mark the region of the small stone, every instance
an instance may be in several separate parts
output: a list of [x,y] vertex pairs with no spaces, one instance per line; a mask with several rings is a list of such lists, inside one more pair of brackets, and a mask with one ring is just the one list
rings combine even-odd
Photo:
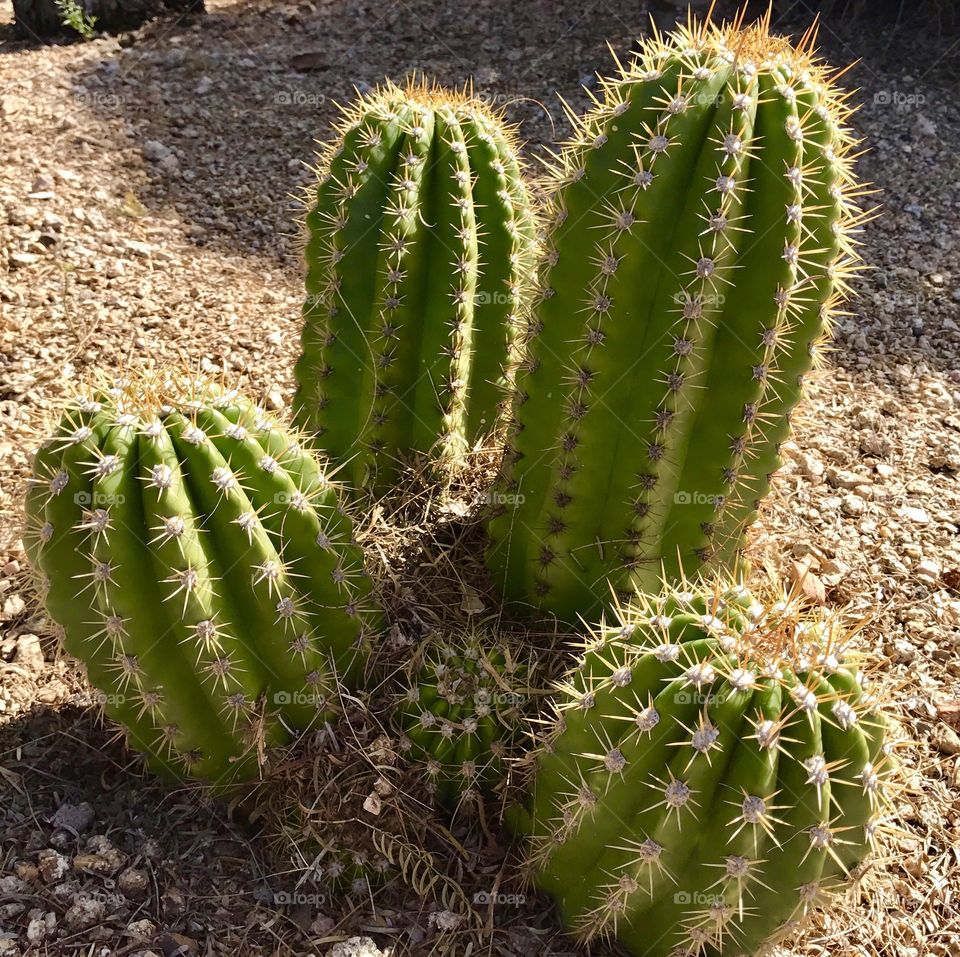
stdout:
[[74,867],[79,870],[100,874],[111,874],[123,867],[127,859],[125,854],[113,846],[111,842],[103,835],[95,835],[87,841],[86,853],[78,855],[74,858]]
[[808,452],[801,452],[796,455],[796,461],[801,472],[805,476],[812,479],[819,479],[824,475],[825,468],[822,462],[815,456]]
[[901,508],[897,509],[897,514],[902,518],[916,524],[925,525],[930,522],[930,518],[927,512],[922,508],[910,506],[906,506]]
[[955,730],[944,724],[936,726],[931,735],[931,743],[942,753],[952,755],[960,754],[960,737]]
[[266,407],[271,410],[278,411],[283,409],[285,404],[282,394],[279,389],[275,388],[269,391],[265,397],[264,402]]
[[[353,937],[347,940],[337,943],[328,951],[326,957],[388,957],[370,937]],[[437,915],[431,914],[431,920]]]
[[156,140],[147,140],[142,147],[142,151],[144,158],[151,162],[160,162],[171,155],[171,149],[161,142]]
[[70,861],[63,855],[54,849],[48,848],[40,851],[38,858],[38,867],[41,877],[47,884],[58,883],[70,871]]
[[878,475],[883,478],[890,478],[894,473],[894,468],[886,463],[880,462],[875,465],[875,470]]
[[67,910],[64,919],[69,929],[76,931],[88,929],[102,922],[106,916],[106,904],[101,900],[81,897]]
[[836,586],[850,571],[849,566],[843,562],[836,559],[829,559],[822,563],[821,573],[821,577],[823,581],[827,586],[832,587]]
[[47,933],[47,925],[45,920],[41,918],[33,918],[27,926],[26,935],[28,942],[34,945],[38,945],[45,940]]
[[19,861],[15,866],[15,872],[18,877],[25,882],[32,883],[38,879],[39,875],[39,869],[32,862],[24,861]]
[[51,175],[44,173],[40,173],[34,179],[29,193],[34,194],[51,193],[55,188],[55,181]]
[[841,504],[841,508],[844,514],[853,517],[862,515],[866,507],[866,502],[859,496],[854,494],[850,494],[843,497]]
[[124,240],[123,244],[125,249],[136,255],[144,257],[150,257],[153,252],[152,246],[144,242],[133,240]]
[[198,80],[194,88],[194,94],[198,96],[202,96],[208,93],[213,88],[213,82],[208,76],[202,75]]
[[179,160],[175,155],[171,153],[160,160],[157,165],[160,170],[165,174],[169,176],[174,176],[180,172]]
[[14,269],[27,267],[37,262],[40,258],[36,253],[22,252],[14,252],[9,255],[8,260],[10,267]]
[[831,467],[826,470],[826,479],[829,484],[836,488],[853,489],[864,482],[863,478],[849,471]]
[[157,931],[157,926],[150,920],[146,918],[134,921],[128,924],[125,930],[125,934],[136,939],[144,941],[152,940]]
[[824,583],[812,570],[811,565],[807,562],[794,562],[791,567],[791,577],[794,583],[799,586],[802,593],[808,600],[821,605],[826,602],[826,591]]
[[0,878],[0,891],[6,896],[10,896],[27,893],[28,889],[25,883],[20,877],[12,875],[8,875]]
[[915,647],[909,642],[903,639],[898,639],[893,642],[894,660],[899,663],[910,664],[916,659],[917,651]]
[[922,114],[918,114],[911,131],[914,139],[932,139],[937,137],[937,127],[935,123]]
[[930,559],[924,559],[918,563],[914,571],[918,577],[932,583],[936,582],[940,579],[941,570],[938,563]]
[[23,634],[17,640],[16,650],[13,661],[28,671],[39,673],[44,670],[45,664],[42,648],[38,636],[31,634]]
[[149,886],[149,879],[147,873],[137,868],[127,868],[119,874],[117,881],[118,888],[124,896],[137,898],[145,896]]
[[50,211],[44,211],[42,218],[42,225],[48,229],[57,232],[62,230],[64,223],[63,219],[61,217]]

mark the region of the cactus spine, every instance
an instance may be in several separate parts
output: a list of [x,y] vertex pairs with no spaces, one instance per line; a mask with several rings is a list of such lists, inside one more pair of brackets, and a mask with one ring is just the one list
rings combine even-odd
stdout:
[[495,427],[510,375],[519,298],[532,265],[534,225],[511,131],[477,99],[414,83],[402,89],[390,84],[360,100],[339,125],[337,139],[321,158],[319,180],[306,217],[307,290],[301,356],[297,366],[296,423],[319,436],[319,443],[355,486],[388,490],[401,462],[412,453],[440,452],[454,458]]
[[285,739],[286,729],[301,728],[326,717],[337,702],[337,679],[352,685],[363,675],[365,633],[372,621],[364,603],[370,587],[349,518],[340,509],[338,487],[328,481],[319,462],[262,410],[234,392],[185,375],[144,374],[98,392],[65,411],[56,432],[38,451],[27,503],[28,555],[44,579],[48,614],[63,628],[65,649],[86,664],[90,680],[102,693],[107,713],[126,728],[129,740],[160,772],[224,783],[257,773],[258,744]]
[[475,634],[459,640],[431,641],[423,654],[399,703],[399,720],[403,732],[399,750],[424,765],[429,788],[448,808],[471,804],[502,791],[508,777],[508,762],[519,735],[520,715],[528,697],[529,668],[506,646],[494,644]]
[[525,364],[516,376],[515,431],[500,485],[514,503],[491,521],[490,567],[509,600],[530,603],[567,621],[598,614],[612,588],[625,597],[706,565],[729,566],[779,463],[778,448],[789,432],[788,418],[856,262],[853,234],[864,216],[852,204],[861,191],[851,171],[856,141],[844,124],[850,111],[829,70],[813,56],[809,34],[796,46],[768,33],[769,18],[748,27],[697,23],[645,43],[636,60],[603,85],[603,101],[576,125],[576,134],[556,163],[540,297],[531,317]]
[[698,594],[676,591],[638,601],[589,640],[580,665],[559,690],[556,724],[547,735],[522,828],[531,835],[530,861],[539,885],[557,897],[566,920],[586,939],[614,935],[636,955],[699,954],[751,954],[786,924],[799,918],[860,863],[871,847],[883,800],[888,769],[884,720],[846,649],[841,622],[803,612],[792,595],[777,603],[755,603],[743,589],[719,585]]

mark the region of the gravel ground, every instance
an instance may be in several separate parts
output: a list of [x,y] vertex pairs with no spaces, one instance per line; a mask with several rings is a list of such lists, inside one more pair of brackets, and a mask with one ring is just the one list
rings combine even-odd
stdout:
[[[195,794],[162,792],[98,723],[88,690],[71,664],[57,655],[51,630],[30,592],[19,542],[17,501],[44,418],[91,368],[180,361],[244,377],[248,388],[278,409],[289,400],[297,341],[301,278],[293,216],[297,191],[308,182],[312,143],[353,89],[420,69],[450,84],[472,78],[477,91],[519,123],[531,157],[564,130],[554,91],[583,106],[579,85],[608,63],[606,40],[622,53],[648,28],[648,11],[664,26],[677,14],[671,4],[413,0],[280,2],[211,0],[204,22],[159,22],[122,37],[66,46],[0,46],[0,459],[0,510],[5,516],[0,563],[0,954],[377,954],[373,946],[336,950],[336,942],[359,933],[404,953],[450,953],[559,954],[568,949],[545,900],[508,896],[493,914],[493,936],[450,935],[413,889],[352,903],[348,909],[276,902],[278,877],[248,821]],[[869,618],[862,640],[889,660],[905,730],[917,743],[904,756],[908,780],[885,879],[867,880],[842,911],[787,943],[789,954],[947,955],[960,953],[960,442],[960,118],[948,41],[913,52],[888,48],[889,37],[866,22],[847,40],[824,28],[824,48],[835,62],[865,56],[850,76],[864,105],[856,121],[872,147],[861,168],[878,186],[885,211],[865,234],[865,259],[875,267],[858,282],[860,297],[838,324],[830,366],[812,386],[775,489],[752,538],[751,555],[791,579],[805,569],[812,597]],[[495,835],[455,834],[464,887],[489,890],[501,851]]]

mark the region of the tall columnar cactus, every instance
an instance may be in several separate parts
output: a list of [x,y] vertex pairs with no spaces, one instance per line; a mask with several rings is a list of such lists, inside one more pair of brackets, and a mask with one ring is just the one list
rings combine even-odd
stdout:
[[823,899],[869,852],[885,799],[890,771],[885,721],[848,650],[842,621],[802,611],[793,595],[776,603],[755,603],[743,589],[720,585],[697,594],[677,591],[639,600],[588,641],[581,663],[559,690],[556,723],[547,734],[527,808],[519,815],[520,827],[530,835],[530,861],[538,884],[557,897],[566,921],[584,938],[615,936],[635,955],[755,953],[762,943]]
[[530,667],[509,648],[476,634],[453,640],[432,641],[411,673],[408,688],[399,701],[399,719],[402,730],[400,752],[424,764],[428,787],[442,804],[455,808],[501,792],[508,779],[510,757],[519,737],[521,714],[529,698]]
[[101,691],[107,713],[126,727],[130,744],[147,754],[153,768],[177,776],[193,776],[220,783],[257,773],[258,746],[324,718],[338,702],[338,680],[352,686],[363,676],[366,631],[372,622],[366,603],[370,585],[337,487],[328,480],[319,461],[263,410],[236,393],[188,376],[147,374],[102,389],[65,410],[55,434],[38,450],[27,502],[27,553],[43,577],[48,614],[63,628],[65,650],[85,662],[91,682]]
[[297,365],[296,423],[319,436],[319,444],[357,487],[388,489],[400,463],[413,452],[440,452],[455,457],[495,427],[512,370],[518,303],[533,261],[534,224],[511,130],[481,102],[468,96],[412,83],[403,89],[389,83],[347,111],[336,138],[321,157],[319,184],[310,192],[306,226],[307,291],[301,357]]
[[769,34],[767,20],[748,27],[694,23],[672,35],[646,41],[635,61],[603,84],[603,101],[576,123],[576,135],[558,158],[550,193],[550,226],[524,366],[517,374],[514,435],[501,480],[501,512],[491,522],[490,566],[509,600],[530,603],[567,621],[597,613],[611,591],[648,590],[706,565],[728,567],[779,463],[778,449],[789,432],[789,416],[855,266],[854,233],[863,217],[853,204],[861,191],[851,169],[856,141],[844,124],[850,111],[829,70],[812,55],[810,34],[796,46]]

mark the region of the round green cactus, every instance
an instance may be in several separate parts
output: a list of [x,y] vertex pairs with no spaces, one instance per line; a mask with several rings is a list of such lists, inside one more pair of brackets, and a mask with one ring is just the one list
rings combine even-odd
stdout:
[[346,113],[335,140],[320,159],[319,183],[310,193],[306,224],[307,287],[301,356],[297,366],[296,423],[318,437],[318,443],[356,487],[385,492],[410,454],[435,452],[454,460],[496,426],[512,369],[519,303],[533,263],[535,226],[511,130],[478,99],[411,82],[405,89],[389,84],[367,96]]
[[441,803],[454,808],[501,792],[509,774],[509,761],[519,736],[521,712],[529,697],[530,668],[507,647],[476,634],[457,638],[446,637],[430,641],[409,672],[408,690],[400,696],[398,712],[401,729],[400,752],[423,764],[428,786]]
[[721,584],[695,592],[671,591],[638,600],[590,638],[580,664],[559,689],[557,720],[545,739],[528,805],[517,816],[518,827],[530,836],[529,860],[538,885],[556,897],[566,921],[582,938],[615,937],[633,954],[651,957],[674,954],[750,954],[821,901],[869,854],[882,809],[890,770],[885,720],[848,648],[842,621],[804,611],[793,594],[777,602],[756,603],[744,589]]
[[91,681],[101,692],[107,713],[125,727],[130,741],[158,772],[225,783],[256,774],[261,744],[286,739],[288,730],[307,727],[337,708],[339,681],[351,686],[363,677],[367,631],[376,621],[367,605],[370,584],[336,485],[327,480],[320,462],[266,412],[236,393],[187,375],[146,374],[103,388],[65,410],[54,435],[39,448],[27,501],[27,554],[42,576],[47,611],[63,629],[65,650],[85,663]]
[[811,53],[809,36],[797,46],[768,33],[766,21],[747,28],[694,23],[672,35],[645,41],[636,59],[603,85],[603,101],[576,123],[576,135],[559,157],[548,191],[552,211],[537,303],[530,318],[526,360],[516,377],[515,428],[500,484],[501,512],[490,522],[489,566],[507,598],[575,623],[579,615],[598,617],[614,590],[623,597],[706,567],[729,570],[779,461],[778,448],[789,433],[789,417],[855,264],[853,235],[863,216],[854,204],[861,190],[851,170],[856,141],[844,124],[850,110],[828,71]]

